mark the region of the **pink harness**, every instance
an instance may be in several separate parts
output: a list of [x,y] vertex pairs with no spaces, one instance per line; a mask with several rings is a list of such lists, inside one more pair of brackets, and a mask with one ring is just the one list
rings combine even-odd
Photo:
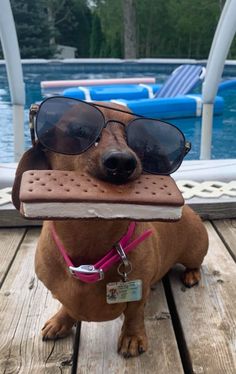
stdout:
[[101,259],[97,263],[93,265],[82,265],[75,267],[67,253],[65,248],[59,238],[56,232],[54,225],[52,223],[51,230],[52,236],[71,273],[77,278],[82,281],[88,283],[93,283],[98,281],[104,278],[104,273],[110,269],[113,265],[121,260],[122,260],[125,265],[126,258],[126,254],[130,252],[139,244],[152,234],[152,229],[147,230],[131,242],[130,241],[134,231],[136,224],[135,222],[131,222],[127,232],[115,246]]

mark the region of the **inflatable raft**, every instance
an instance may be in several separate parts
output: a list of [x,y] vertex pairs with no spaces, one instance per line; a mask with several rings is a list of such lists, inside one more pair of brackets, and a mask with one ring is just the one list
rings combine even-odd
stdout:
[[[155,118],[169,119],[174,118],[178,118],[199,117],[202,113],[202,99],[201,95],[194,94],[188,95],[164,98],[155,98],[155,93],[160,89],[160,85],[154,84],[140,84],[136,85],[120,85],[98,86],[84,87],[70,88],[63,91],[63,96],[75,98],[88,101],[112,101],[131,109],[134,113]],[[222,97],[217,96],[215,100],[214,109],[214,115],[219,115],[223,113],[224,101]]]
[[[62,88],[73,84],[73,87],[67,88],[61,91],[62,96],[75,98],[88,101],[112,101],[120,104],[130,109],[134,112],[141,115],[164,119],[179,118],[198,117],[202,115],[202,108],[203,104],[201,95],[193,94],[165,98],[161,97],[155,98],[156,93],[160,90],[161,85],[155,83],[155,78],[128,78],[120,79],[72,81],[63,81],[63,85],[60,81],[52,82],[41,82],[41,87],[47,88],[53,88],[61,86]],[[222,94],[222,92],[231,89],[235,89],[236,85],[236,79],[230,79],[220,83],[218,93]],[[224,101],[222,97],[216,95],[214,106],[214,115],[220,115],[223,113]]]
[[[133,100],[129,101],[125,100],[112,100],[112,102],[115,102],[125,106],[133,112],[147,117],[163,119],[185,118],[194,117],[200,117],[202,114],[203,103],[201,95],[186,95],[184,96],[179,96],[172,98],[163,98],[149,99]],[[224,104],[224,100],[222,97],[216,96],[214,104],[214,115],[221,115],[223,112]]]

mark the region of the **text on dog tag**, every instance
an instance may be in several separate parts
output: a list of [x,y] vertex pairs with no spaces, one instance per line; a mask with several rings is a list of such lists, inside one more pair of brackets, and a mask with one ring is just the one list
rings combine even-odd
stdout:
[[118,303],[125,302],[138,301],[142,299],[142,281],[140,280],[131,280],[133,281],[121,282],[115,282],[109,283],[107,284],[106,295],[106,299],[108,304]]

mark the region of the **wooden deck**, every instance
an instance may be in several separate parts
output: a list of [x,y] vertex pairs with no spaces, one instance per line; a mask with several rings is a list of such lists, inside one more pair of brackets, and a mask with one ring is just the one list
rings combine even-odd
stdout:
[[0,281],[1,285],[0,300],[0,373],[41,373],[71,373],[76,374],[139,373],[178,374],[182,373],[236,374],[236,220],[205,221],[210,240],[210,249],[202,267],[202,280],[199,286],[187,290],[179,281],[181,267],[176,267],[151,293],[150,301],[146,309],[146,323],[149,340],[149,351],[136,359],[124,359],[116,353],[116,345],[121,323],[121,319],[105,323],[82,323],[80,332],[78,327],[69,338],[52,342],[42,342],[40,331],[44,323],[58,308],[58,304],[34,275],[34,254],[40,228],[0,228]]

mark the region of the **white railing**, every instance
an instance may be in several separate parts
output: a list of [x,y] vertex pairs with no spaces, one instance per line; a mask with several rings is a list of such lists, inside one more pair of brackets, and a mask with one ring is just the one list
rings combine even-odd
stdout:
[[0,35],[2,47],[5,59],[12,105],[13,107],[13,119],[14,141],[14,155],[15,161],[18,161],[24,150],[24,115],[25,95],[25,91],[23,78],[23,74],[17,37],[16,32],[15,25],[9,0],[1,0],[0,23]]
[[236,31],[236,0],[227,0],[223,9],[214,37],[209,56],[206,69],[206,74],[202,89],[203,103],[202,125],[201,136],[201,142],[200,159],[211,159],[212,132],[213,116],[214,101],[222,74],[226,58]]

